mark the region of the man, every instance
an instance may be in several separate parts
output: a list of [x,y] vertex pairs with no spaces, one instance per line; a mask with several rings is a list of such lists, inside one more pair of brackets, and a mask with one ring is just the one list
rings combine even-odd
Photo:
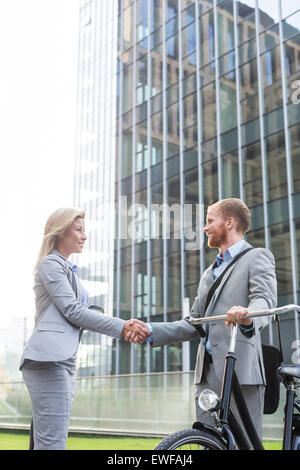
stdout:
[[[227,313],[227,321],[205,324],[206,338],[201,338],[199,346],[195,368],[196,402],[196,414],[199,421],[213,425],[214,421],[210,414],[201,410],[198,404],[199,393],[205,388],[210,388],[220,396],[225,357],[229,346],[230,329],[226,327],[235,322],[239,325],[236,347],[236,373],[257,432],[261,437],[264,400],[265,378],[260,332],[268,323],[270,316],[251,319],[244,318],[248,311],[254,311],[276,307],[277,297],[277,288],[274,257],[269,250],[262,248],[255,248],[243,255],[234,265],[229,268],[215,292],[207,308],[205,316],[211,316]],[[247,206],[239,199],[232,198],[219,201],[208,208],[206,223],[204,230],[208,238],[208,247],[218,248],[219,252],[214,263],[208,267],[201,277],[196,297],[190,313],[194,318],[203,316],[208,293],[215,280],[237,255],[251,246],[243,238],[250,226],[251,214]],[[184,319],[180,321],[148,324],[151,346],[156,347],[190,340],[196,337],[198,333],[188,321]],[[134,335],[129,333],[125,339],[136,342]]]

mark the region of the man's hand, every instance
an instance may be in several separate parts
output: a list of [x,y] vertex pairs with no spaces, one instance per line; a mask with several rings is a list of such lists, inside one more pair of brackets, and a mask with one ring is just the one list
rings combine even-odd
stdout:
[[248,309],[240,306],[234,306],[229,310],[227,311],[227,315],[226,326],[228,326],[232,323],[237,324],[235,323],[241,324],[247,326],[251,326],[253,322],[252,318],[250,318],[244,319],[244,316],[248,314]]
[[129,341],[135,343],[141,343],[145,341],[148,336],[150,336],[150,333],[145,323],[137,319],[134,318],[129,320],[125,321],[125,323],[121,336],[124,336],[126,341]]

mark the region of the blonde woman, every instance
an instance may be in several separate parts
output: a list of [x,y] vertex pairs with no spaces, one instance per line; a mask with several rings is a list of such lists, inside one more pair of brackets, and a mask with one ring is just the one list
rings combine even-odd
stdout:
[[68,259],[72,253],[81,253],[86,240],[85,229],[85,212],[76,208],[60,208],[53,213],[46,222],[42,244],[34,271],[34,288],[36,304],[35,327],[25,347],[20,364],[24,380],[31,398],[33,415],[33,441],[35,450],[65,450],[71,410],[74,396],[75,382],[75,365],[78,346],[83,328],[118,338],[131,332],[137,334],[142,342],[149,335],[147,327],[137,319],[125,320],[105,315],[97,310],[88,308],[88,294],[78,278],[76,267]]

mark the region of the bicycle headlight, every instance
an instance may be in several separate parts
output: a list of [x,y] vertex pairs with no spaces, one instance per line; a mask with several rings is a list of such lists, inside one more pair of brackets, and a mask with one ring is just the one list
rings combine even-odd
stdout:
[[198,400],[199,405],[202,410],[207,411],[212,411],[216,409],[219,403],[219,399],[215,392],[212,392],[214,391],[208,389],[204,389],[200,394]]

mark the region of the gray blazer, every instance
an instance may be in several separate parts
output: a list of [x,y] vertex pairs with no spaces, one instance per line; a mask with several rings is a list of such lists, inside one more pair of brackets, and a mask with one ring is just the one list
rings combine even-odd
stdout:
[[67,259],[54,249],[50,254],[42,259],[35,275],[34,289],[36,296],[36,306],[35,327],[26,345],[21,360],[20,369],[25,359],[29,359],[37,361],[60,361],[68,359],[77,351],[82,331],[86,329],[115,337],[120,337],[124,326],[124,320],[103,314],[84,306],[80,304],[81,297],[80,286]]
[[[248,252],[241,258],[226,272],[207,309],[205,316],[212,316],[224,314],[234,305],[240,305],[254,311],[276,307],[277,301],[277,285],[275,273],[275,263],[273,255],[269,250],[262,248],[257,248]],[[241,385],[265,384],[265,374],[262,353],[260,330],[269,323],[271,317],[262,317],[254,319],[254,330],[250,333],[245,334],[238,330],[236,350],[237,359],[236,364],[236,373]],[[153,330],[152,337],[154,341],[150,344],[154,347],[191,340],[198,335],[197,331],[186,319],[173,322],[151,323]],[[229,345],[230,330],[223,321],[209,323],[209,333],[214,366],[216,374],[221,380],[223,375],[224,361]],[[211,266],[203,273],[198,287],[197,296],[191,309],[191,315],[195,317],[203,316],[207,296],[210,288],[214,281]],[[202,376],[205,348],[205,338],[201,338],[198,350],[195,368],[195,384],[199,384]],[[246,243],[244,249],[252,246]],[[204,324],[207,329],[208,324]]]

